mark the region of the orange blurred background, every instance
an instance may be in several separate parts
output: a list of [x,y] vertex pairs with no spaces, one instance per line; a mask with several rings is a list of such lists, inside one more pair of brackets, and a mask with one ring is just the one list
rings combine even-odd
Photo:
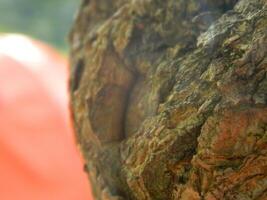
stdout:
[[83,164],[75,145],[74,135],[70,120],[67,85],[68,81],[68,70],[66,58],[62,57],[58,52],[49,46],[43,43],[18,34],[2,34],[0,37],[0,200],[88,200],[92,199],[90,188],[86,175],[83,171]]

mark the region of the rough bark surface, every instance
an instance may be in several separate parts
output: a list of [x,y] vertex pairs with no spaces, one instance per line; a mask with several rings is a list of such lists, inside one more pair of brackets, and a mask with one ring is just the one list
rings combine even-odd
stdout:
[[84,0],[78,14],[70,36],[72,73],[71,80],[72,105],[73,115],[79,145],[86,161],[85,168],[89,175],[96,200],[166,200],[235,199],[240,200],[267,199],[267,55],[267,5],[266,0],[93,0]]

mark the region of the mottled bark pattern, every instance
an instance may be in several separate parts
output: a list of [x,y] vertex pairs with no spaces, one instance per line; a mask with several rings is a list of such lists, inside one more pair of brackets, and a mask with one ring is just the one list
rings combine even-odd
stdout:
[[71,84],[73,118],[77,134],[77,140],[86,161],[85,169],[89,174],[96,200],[179,200],[220,200],[225,199],[234,200],[267,199],[267,60],[267,4],[266,0],[91,0],[84,0],[80,9],[70,36],[72,73]]

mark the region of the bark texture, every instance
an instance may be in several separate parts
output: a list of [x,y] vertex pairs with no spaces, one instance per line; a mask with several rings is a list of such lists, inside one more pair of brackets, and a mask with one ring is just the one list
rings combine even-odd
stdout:
[[267,60],[267,5],[266,0],[109,0],[84,0],[78,14],[70,36],[72,73],[71,84],[73,118],[77,134],[77,140],[86,161],[85,169],[89,174],[96,200],[207,200],[225,199],[234,200],[267,199]]

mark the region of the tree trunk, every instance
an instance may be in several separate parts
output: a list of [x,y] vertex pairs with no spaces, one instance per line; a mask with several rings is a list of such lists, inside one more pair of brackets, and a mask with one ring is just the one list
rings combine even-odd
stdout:
[[267,4],[265,0],[167,0],[84,0],[80,9],[70,37],[72,74],[71,85],[73,118],[77,134],[77,140],[86,161],[85,169],[88,173],[96,200],[166,200],[235,199],[246,200],[267,198],[267,64],[266,54]]

